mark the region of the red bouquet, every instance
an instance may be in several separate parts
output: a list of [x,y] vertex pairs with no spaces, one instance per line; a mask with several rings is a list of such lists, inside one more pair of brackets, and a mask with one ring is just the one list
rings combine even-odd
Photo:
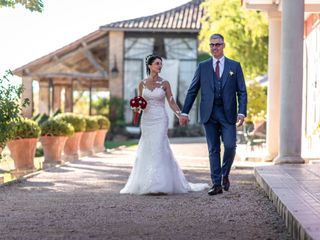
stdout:
[[130,100],[130,105],[131,109],[133,109],[135,113],[134,120],[134,124],[136,124],[140,113],[145,109],[147,105],[147,101],[141,96],[136,96]]

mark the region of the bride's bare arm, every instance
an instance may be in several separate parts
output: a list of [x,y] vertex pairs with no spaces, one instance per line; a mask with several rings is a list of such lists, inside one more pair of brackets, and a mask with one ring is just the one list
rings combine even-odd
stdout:
[[181,113],[181,111],[178,105],[177,105],[175,100],[174,99],[171,89],[171,87],[168,81],[165,81],[163,84],[164,89],[166,93],[166,97],[170,107],[178,118],[180,117]]
[[142,96],[143,86],[143,81],[140,81],[138,85],[138,96]]

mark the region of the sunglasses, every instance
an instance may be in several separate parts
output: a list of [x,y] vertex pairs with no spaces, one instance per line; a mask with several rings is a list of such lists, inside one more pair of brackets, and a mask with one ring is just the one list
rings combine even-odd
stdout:
[[211,43],[208,45],[212,48],[215,47],[219,47],[225,43],[217,43],[213,44],[215,43]]

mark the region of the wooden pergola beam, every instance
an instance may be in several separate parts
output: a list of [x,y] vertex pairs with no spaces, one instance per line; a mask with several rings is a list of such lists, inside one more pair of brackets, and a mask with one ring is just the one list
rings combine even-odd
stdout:
[[[29,68],[30,73],[32,70],[33,72],[40,71],[38,72],[43,71],[51,69],[57,65],[57,63],[59,63],[63,65],[64,67],[68,67],[68,65],[64,62],[68,59],[75,57],[76,55],[83,54],[83,46],[82,44],[78,46],[78,48],[71,51],[67,53],[60,54],[58,53],[54,55],[50,58],[51,60],[44,64],[42,68],[41,66],[38,70],[33,70]],[[105,43],[107,39],[103,38],[102,39],[95,41],[89,44],[85,43],[85,46],[86,44],[88,50],[92,49],[95,47]],[[24,72],[25,74],[25,69]]]
[[26,77],[41,78],[75,78],[73,79],[82,78],[96,80],[107,80],[107,77],[99,72],[93,73],[72,72],[71,72],[33,72],[35,73],[30,73],[26,75]]
[[90,49],[84,41],[82,44],[83,48],[83,52],[85,56],[88,60],[96,69],[97,70],[103,75],[107,78],[108,77],[108,73],[107,72],[98,62],[98,61],[93,54]]

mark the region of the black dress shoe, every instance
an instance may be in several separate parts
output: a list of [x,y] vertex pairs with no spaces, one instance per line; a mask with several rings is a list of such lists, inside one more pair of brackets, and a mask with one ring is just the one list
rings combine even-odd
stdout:
[[224,190],[227,191],[229,190],[230,184],[229,178],[226,176],[227,177],[223,177],[223,181],[222,185]]
[[212,195],[221,194],[223,193],[222,188],[222,186],[214,186],[208,191],[208,195]]

